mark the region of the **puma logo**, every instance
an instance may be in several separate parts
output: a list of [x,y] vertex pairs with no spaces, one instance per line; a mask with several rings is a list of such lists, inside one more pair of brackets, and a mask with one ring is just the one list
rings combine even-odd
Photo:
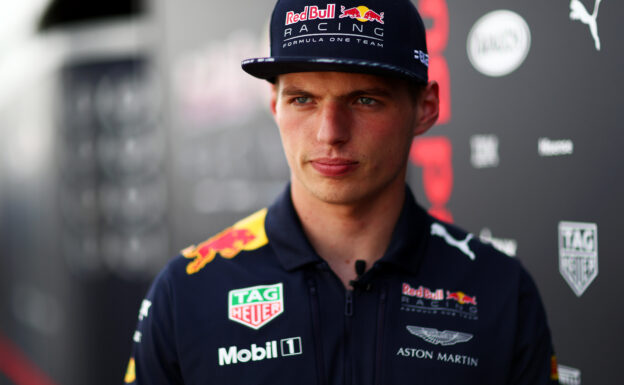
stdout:
[[570,20],[578,20],[587,25],[588,25],[591,34],[595,42],[595,47],[599,52],[601,46],[599,37],[598,32],[597,19],[599,7],[602,0],[595,0],[594,10],[592,14],[589,13],[583,4],[580,0],[571,0],[570,5]]
[[473,234],[468,234],[465,240],[459,241],[452,237],[447,231],[445,227],[438,223],[433,223],[431,227],[431,235],[435,235],[441,237],[451,246],[455,247],[461,251],[468,256],[471,260],[475,260],[475,255],[469,247],[468,245],[469,241],[473,238]]

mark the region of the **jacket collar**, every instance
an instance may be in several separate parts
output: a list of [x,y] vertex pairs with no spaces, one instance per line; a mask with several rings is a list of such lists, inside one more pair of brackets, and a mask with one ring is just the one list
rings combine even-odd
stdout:
[[[309,264],[314,264],[323,262],[309,242],[303,231],[301,223],[292,203],[289,183],[270,207],[266,219],[265,226],[270,245],[274,250],[281,265],[289,272]],[[424,253],[427,236],[427,230],[432,222],[431,218],[416,202],[410,188],[406,186],[405,201],[400,215],[394,229],[390,244],[384,255],[377,263],[381,265],[389,265],[413,273],[417,272]]]

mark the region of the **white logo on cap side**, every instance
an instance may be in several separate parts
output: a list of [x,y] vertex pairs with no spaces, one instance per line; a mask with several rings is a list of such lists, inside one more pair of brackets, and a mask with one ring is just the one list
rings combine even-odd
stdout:
[[467,51],[468,57],[473,67],[486,76],[497,77],[508,75],[521,66],[530,51],[531,38],[529,26],[521,16],[514,12],[507,10],[496,10],[481,17],[474,25],[469,33],[467,41]]

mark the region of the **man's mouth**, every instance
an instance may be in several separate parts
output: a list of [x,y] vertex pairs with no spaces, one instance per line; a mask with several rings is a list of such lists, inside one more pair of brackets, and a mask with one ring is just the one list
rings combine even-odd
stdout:
[[343,176],[352,172],[358,167],[359,163],[354,160],[346,158],[316,158],[310,161],[313,168],[323,176],[332,177],[338,177]]

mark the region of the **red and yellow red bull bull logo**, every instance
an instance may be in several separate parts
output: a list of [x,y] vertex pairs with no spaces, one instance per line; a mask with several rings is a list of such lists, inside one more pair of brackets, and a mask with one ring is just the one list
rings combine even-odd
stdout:
[[384,12],[377,13],[373,10],[368,8],[367,6],[362,5],[356,7],[348,8],[348,9],[341,5],[341,13],[338,18],[347,18],[355,19],[361,22],[374,21],[384,25],[383,17],[384,19]]
[[449,299],[454,300],[463,305],[464,304],[468,304],[477,305],[476,297],[472,296],[469,296],[464,293],[460,291],[454,292],[447,291],[446,294],[446,299],[449,300]]
[[186,270],[188,275],[196,273],[202,269],[205,265],[213,261],[218,252],[222,258],[230,259],[234,257],[244,250],[255,250],[269,243],[265,232],[264,221],[268,210],[265,208],[238,222],[231,227],[203,242],[197,246],[193,245],[181,251],[184,257],[192,260],[187,266]]
[[284,306],[283,283],[278,283],[271,285],[262,285],[232,290],[228,293],[228,307],[229,319],[257,330],[275,318],[284,311]]

